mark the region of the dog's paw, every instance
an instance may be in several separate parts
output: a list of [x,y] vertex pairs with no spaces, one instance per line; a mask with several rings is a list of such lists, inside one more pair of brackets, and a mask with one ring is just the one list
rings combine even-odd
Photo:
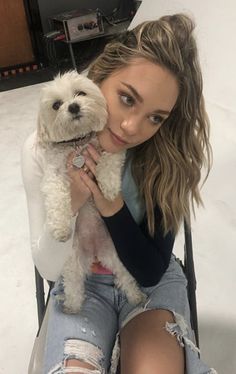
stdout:
[[51,233],[54,239],[60,242],[65,242],[70,239],[70,238],[72,234],[72,230],[73,229],[64,227],[62,228],[54,228],[56,227],[50,229]]
[[96,168],[96,179],[101,190],[105,198],[111,201],[115,199],[121,190],[122,170],[125,158],[125,152],[120,152],[122,153],[114,154],[104,153],[101,157],[99,162]]
[[63,308],[64,303],[65,299],[65,295],[62,293],[58,293],[60,294],[54,294],[54,295],[56,302],[60,307],[61,308]]
[[75,314],[79,313],[79,312],[81,308],[81,304],[75,303],[72,305],[71,303],[67,303],[65,300],[62,306],[62,309],[64,313],[69,314]]
[[68,307],[64,304],[63,303],[62,308],[63,313],[68,314],[76,314],[80,311],[80,307],[79,309],[75,308]]
[[[100,189],[104,197],[109,201],[113,201],[118,195],[121,190],[121,187],[119,185],[115,185],[115,186],[111,188],[111,186],[109,185],[104,184],[103,180],[102,182],[98,183]],[[120,183],[119,180],[118,183]]]
[[140,291],[138,291],[138,292],[127,295],[128,300],[131,304],[138,305],[136,304],[141,304],[145,303],[146,299],[147,301],[147,296],[143,293]]
[[60,293],[60,294],[55,295],[55,299],[58,305],[62,311],[63,313],[70,314],[75,314],[79,312],[81,307],[81,304],[73,304],[72,306],[72,303],[68,302],[64,293]]

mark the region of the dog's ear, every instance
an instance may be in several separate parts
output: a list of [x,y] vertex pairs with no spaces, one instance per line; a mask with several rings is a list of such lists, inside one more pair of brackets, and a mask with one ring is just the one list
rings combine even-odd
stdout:
[[49,135],[46,129],[47,128],[44,123],[44,120],[41,114],[39,113],[37,121],[37,139],[39,143],[43,145],[49,141]]
[[66,71],[62,73],[60,72],[56,75],[54,77],[53,81],[56,82],[59,80],[63,80],[62,79],[66,81],[70,79],[71,80],[76,79],[81,75],[75,70],[69,70],[67,71]]

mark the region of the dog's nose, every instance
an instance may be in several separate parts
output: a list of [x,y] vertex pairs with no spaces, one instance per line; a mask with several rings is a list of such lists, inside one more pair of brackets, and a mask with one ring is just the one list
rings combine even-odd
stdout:
[[76,103],[73,103],[68,106],[68,111],[73,114],[77,114],[80,110],[80,106]]

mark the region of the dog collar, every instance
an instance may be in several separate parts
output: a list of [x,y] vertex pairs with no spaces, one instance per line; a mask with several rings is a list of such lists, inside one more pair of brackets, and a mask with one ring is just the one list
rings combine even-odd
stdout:
[[56,144],[66,144],[73,143],[74,146],[81,146],[87,143],[95,136],[95,132],[92,132],[88,134],[83,137],[79,138],[75,138],[70,140],[57,142]]

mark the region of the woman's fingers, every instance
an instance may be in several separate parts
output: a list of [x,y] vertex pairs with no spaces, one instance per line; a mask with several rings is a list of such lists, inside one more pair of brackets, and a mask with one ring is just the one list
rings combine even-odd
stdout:
[[108,217],[113,215],[121,209],[124,204],[123,198],[121,194],[121,193],[112,201],[108,201],[103,195],[97,184],[82,170],[80,170],[80,174],[81,178],[87,187],[88,187],[92,194],[96,206],[101,215],[105,217]]
[[90,144],[88,144],[86,148],[82,153],[82,154],[85,158],[85,164],[86,166],[82,168],[86,173],[87,171],[86,169],[88,168],[89,170],[93,175],[95,178],[96,172],[96,168],[98,161],[99,163],[100,155],[96,149]]
[[82,179],[93,195],[94,197],[94,199],[98,199],[102,197],[104,197],[103,196],[98,186],[95,181],[91,178],[91,176],[82,169],[80,171],[81,180]]
[[77,211],[81,204],[79,200],[79,196],[81,196],[81,192],[85,191],[82,193],[83,197],[86,193],[86,199],[88,198],[87,193],[92,194],[95,204],[98,210],[102,216],[110,216],[114,214],[119,210],[120,210],[124,203],[123,198],[121,194],[118,195],[114,201],[108,201],[103,195],[99,187],[96,182],[95,176],[97,163],[98,163],[101,156],[93,146],[88,145],[81,153],[85,160],[85,164],[80,167],[73,166],[73,159],[79,154],[75,152],[70,153],[67,160],[68,172],[69,175],[72,179],[72,194],[74,197],[75,202],[73,204],[74,210],[72,211]]
[[96,164],[98,163],[100,156],[99,152],[95,149],[93,145],[89,144],[88,144],[86,148],[87,151]]
[[96,174],[96,165],[95,163],[91,158],[87,157],[85,159],[85,167],[84,167],[82,168],[86,173],[86,170],[85,168],[86,166],[92,173],[94,177]]

